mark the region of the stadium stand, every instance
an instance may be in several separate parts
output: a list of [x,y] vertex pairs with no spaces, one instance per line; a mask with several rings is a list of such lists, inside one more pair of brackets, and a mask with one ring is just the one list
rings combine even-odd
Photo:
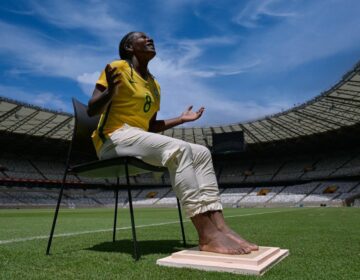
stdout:
[[156,206],[165,207],[175,207],[177,204],[176,198],[175,194],[169,186],[169,192],[161,198],[156,202]]
[[236,160],[234,160],[230,161],[225,164],[222,163],[221,165],[217,166],[218,172],[218,178],[220,183],[235,183],[244,181],[247,175],[245,170],[250,170],[252,165],[251,162],[244,161],[240,159]]
[[[170,188],[153,188],[150,190],[142,190],[134,199],[134,205],[150,206],[154,204],[159,200],[165,196],[166,196],[166,194],[170,192]],[[175,199],[175,194],[174,197]],[[176,199],[175,202],[176,204]]]
[[299,205],[302,200],[307,196],[310,195],[319,184],[318,182],[309,182],[311,183],[307,183],[299,185],[288,186],[285,188],[279,193],[271,199],[267,203],[273,206],[292,206]]
[[280,168],[283,164],[282,162],[271,160],[273,159],[266,159],[264,160],[258,161],[254,163],[253,168],[250,170],[252,171],[248,177],[247,175],[244,181],[247,182],[265,182],[263,181],[270,182],[274,175]]
[[281,186],[277,187],[272,187],[270,186],[265,188],[263,187],[258,187],[256,188],[251,192],[240,200],[238,203],[241,207],[261,207],[266,206],[264,205],[273,198],[280,192],[285,188]]
[[220,195],[221,201],[225,206],[228,206],[237,207],[238,202],[245,196],[250,192],[254,189],[253,188],[249,188],[243,187],[245,188],[228,188],[223,191]]

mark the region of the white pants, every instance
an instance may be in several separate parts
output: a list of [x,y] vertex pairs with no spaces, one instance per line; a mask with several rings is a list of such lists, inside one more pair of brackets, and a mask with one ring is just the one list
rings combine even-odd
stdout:
[[179,199],[188,217],[192,217],[198,214],[209,211],[222,210],[222,206],[220,201],[218,187],[213,165],[210,151],[204,146],[187,142],[162,135],[145,131],[139,128],[129,126],[125,124],[123,127],[113,132],[108,140],[103,145],[99,153],[100,159],[106,159],[121,156],[133,156],[138,158],[149,164],[157,166],[164,166],[168,168],[173,189],[176,195]]

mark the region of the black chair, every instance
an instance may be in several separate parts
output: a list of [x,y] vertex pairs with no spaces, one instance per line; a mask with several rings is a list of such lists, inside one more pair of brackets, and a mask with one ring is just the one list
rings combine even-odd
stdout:
[[[96,178],[116,178],[117,183],[115,187],[115,208],[113,234],[113,242],[115,242],[116,236],[117,209],[118,207],[118,193],[119,189],[127,189],[132,231],[134,251],[134,259],[138,260],[140,256],[137,243],[130,182],[130,176],[152,172],[162,172],[166,171],[166,167],[159,167],[150,165],[134,157],[121,157],[104,160],[98,160],[96,154],[94,147],[91,140],[91,134],[96,128],[99,120],[99,116],[89,117],[87,113],[87,106],[81,103],[74,98],[72,99],[75,117],[75,122],[72,140],[68,152],[65,170],[55,212],[52,226],[48,242],[46,254],[49,255],[53,236],[63,193],[65,187],[67,175],[70,174]],[[183,245],[186,246],[186,242],[180,204],[177,198],[177,203],[181,228],[181,232],[183,240]],[[124,186],[119,184],[119,177],[126,177],[126,185]]]

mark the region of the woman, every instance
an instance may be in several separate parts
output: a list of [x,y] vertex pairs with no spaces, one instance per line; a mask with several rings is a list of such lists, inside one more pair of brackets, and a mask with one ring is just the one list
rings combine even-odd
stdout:
[[244,254],[258,249],[258,246],[243,239],[226,225],[222,212],[218,189],[210,152],[206,147],[179,140],[156,133],[184,123],[196,120],[205,112],[203,107],[194,113],[191,106],[177,118],[165,120],[157,120],[157,112],[160,107],[160,86],[148,70],[148,63],[156,54],[154,43],[152,39],[142,32],[129,32],[121,41],[119,45],[119,52],[121,60],[114,61],[107,65],[97,81],[93,95],[88,104],[88,112],[90,116],[101,114],[98,128],[93,134],[93,141],[99,158],[103,159],[121,156],[133,156],[153,165],[164,166],[168,168],[172,185],[175,192],[187,214],[191,219],[199,235],[199,250],[228,254]]

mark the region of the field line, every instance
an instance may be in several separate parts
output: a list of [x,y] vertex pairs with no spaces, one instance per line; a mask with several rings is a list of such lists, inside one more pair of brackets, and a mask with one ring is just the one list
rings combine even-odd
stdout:
[[[281,210],[265,212],[253,213],[233,215],[228,215],[224,217],[226,218],[243,217],[248,216],[252,216],[268,214],[277,213],[289,212],[298,210],[303,209],[314,209],[312,208],[292,208],[294,209]],[[41,235],[39,236],[28,237],[22,238],[18,238],[6,240],[0,240],[0,245],[21,242],[36,240],[47,239],[50,237],[47,235]],[[95,233],[109,232],[113,230],[112,228],[110,229],[104,229],[84,231],[67,233],[55,234],[54,237],[64,237],[82,235],[86,234]],[[142,228],[167,225],[180,223],[177,219],[177,221],[170,222],[158,223],[142,225],[137,225],[136,228]],[[127,230],[132,228],[128,226],[126,227],[120,227],[116,229],[118,230]],[[184,220],[184,222],[190,222],[190,220]]]

